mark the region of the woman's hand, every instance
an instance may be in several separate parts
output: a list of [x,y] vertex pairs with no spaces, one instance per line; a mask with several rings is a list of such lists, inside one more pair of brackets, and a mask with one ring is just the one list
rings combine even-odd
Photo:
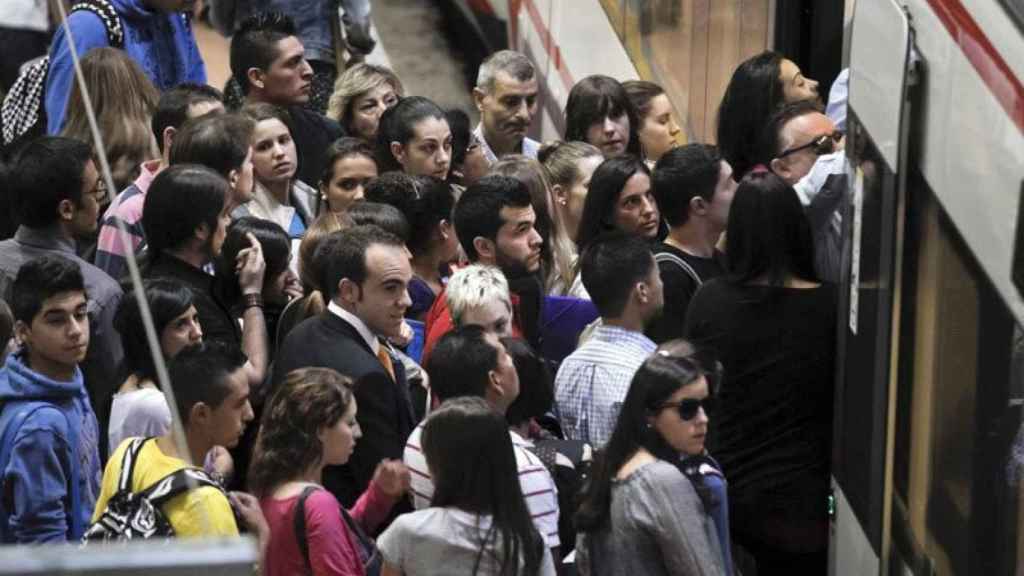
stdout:
[[245,234],[251,246],[240,251],[236,257],[236,271],[238,275],[239,286],[243,294],[258,294],[262,292],[266,266],[259,240],[251,232]]
[[401,461],[395,460],[383,460],[376,468],[372,481],[384,494],[393,498],[398,498],[405,494],[410,489],[411,481],[411,476],[409,470]]
[[409,344],[414,338],[415,334],[412,328],[408,323],[403,321],[399,336],[388,338],[389,341],[396,346],[403,348]]
[[262,558],[269,542],[270,530],[258,501],[255,497],[248,493],[232,491],[228,493],[229,502],[240,517],[249,531],[257,535]]

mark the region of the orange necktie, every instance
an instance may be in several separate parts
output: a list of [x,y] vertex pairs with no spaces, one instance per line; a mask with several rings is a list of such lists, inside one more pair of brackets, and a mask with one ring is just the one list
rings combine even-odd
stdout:
[[393,363],[385,345],[380,343],[378,350],[377,357],[394,382],[396,380]]

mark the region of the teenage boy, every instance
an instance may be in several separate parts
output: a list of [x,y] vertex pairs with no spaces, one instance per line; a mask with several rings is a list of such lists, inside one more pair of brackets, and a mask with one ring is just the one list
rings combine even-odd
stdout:
[[98,424],[85,389],[79,364],[85,358],[90,338],[88,303],[83,276],[77,263],[61,256],[46,255],[22,265],[12,287],[11,305],[15,319],[15,331],[23,346],[8,358],[0,373],[0,483],[3,487],[3,496],[0,500],[0,542],[21,544],[79,540],[87,525],[99,487],[100,464]]

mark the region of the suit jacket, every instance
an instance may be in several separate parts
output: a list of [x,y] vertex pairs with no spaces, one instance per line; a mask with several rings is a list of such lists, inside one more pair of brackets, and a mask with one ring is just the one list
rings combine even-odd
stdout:
[[347,507],[351,507],[369,484],[378,463],[385,458],[401,460],[406,440],[416,424],[402,363],[392,355],[396,379],[392,379],[355,327],[331,312],[327,311],[320,315],[304,320],[288,334],[277,356],[273,373],[274,388],[280,386],[288,372],[302,367],[329,367],[351,378],[355,383],[354,395],[358,406],[357,419],[363,434],[357,443],[349,462],[343,466],[330,466],[324,469],[324,485]]

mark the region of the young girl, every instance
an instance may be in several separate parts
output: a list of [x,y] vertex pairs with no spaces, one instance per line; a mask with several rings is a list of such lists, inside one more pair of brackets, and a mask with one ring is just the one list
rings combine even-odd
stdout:
[[[258,498],[271,533],[266,555],[266,574],[362,575],[366,573],[362,556],[372,549],[372,542],[364,535],[374,530],[409,487],[409,472],[401,462],[387,461],[379,465],[369,486],[350,511],[344,511],[334,496],[320,485],[323,468],[328,465],[341,465],[347,462],[361,433],[356,418],[357,405],[351,391],[352,381],[328,368],[305,368],[291,372],[265,408],[260,435],[254,450],[249,476],[251,490]],[[304,514],[301,534],[296,524],[295,515],[301,497]]]
[[585,141],[599,148],[606,159],[625,154],[639,155],[641,151],[640,143],[637,132],[640,124],[637,113],[622,84],[610,77],[601,75],[593,75],[580,80],[572,89],[567,99],[565,111],[566,122],[565,141]]
[[338,140],[329,147],[326,156],[325,168],[319,184],[321,199],[319,213],[322,214],[327,211],[338,213],[344,212],[356,202],[364,199],[365,186],[378,176],[378,167],[372,148],[364,141],[358,138],[346,137]]
[[702,455],[709,420],[705,409],[711,401],[708,382],[696,364],[687,358],[658,353],[647,359],[634,376],[610,441],[595,460],[590,483],[584,494],[575,517],[578,532],[576,570],[583,575],[714,575],[726,573],[723,553],[711,513],[716,504],[702,482],[692,479],[682,459]]
[[431,507],[401,516],[380,536],[378,543],[384,562],[383,576],[453,575],[550,576],[555,574],[551,556],[534,526],[526,507],[518,478],[516,462],[506,421],[482,397],[460,397],[445,403],[427,419],[421,438],[423,451],[435,486]]
[[636,110],[640,121],[638,135],[644,160],[652,170],[655,164],[665,152],[677,146],[681,129],[674,117],[671,103],[663,88],[656,83],[640,80],[630,80],[622,84]]

